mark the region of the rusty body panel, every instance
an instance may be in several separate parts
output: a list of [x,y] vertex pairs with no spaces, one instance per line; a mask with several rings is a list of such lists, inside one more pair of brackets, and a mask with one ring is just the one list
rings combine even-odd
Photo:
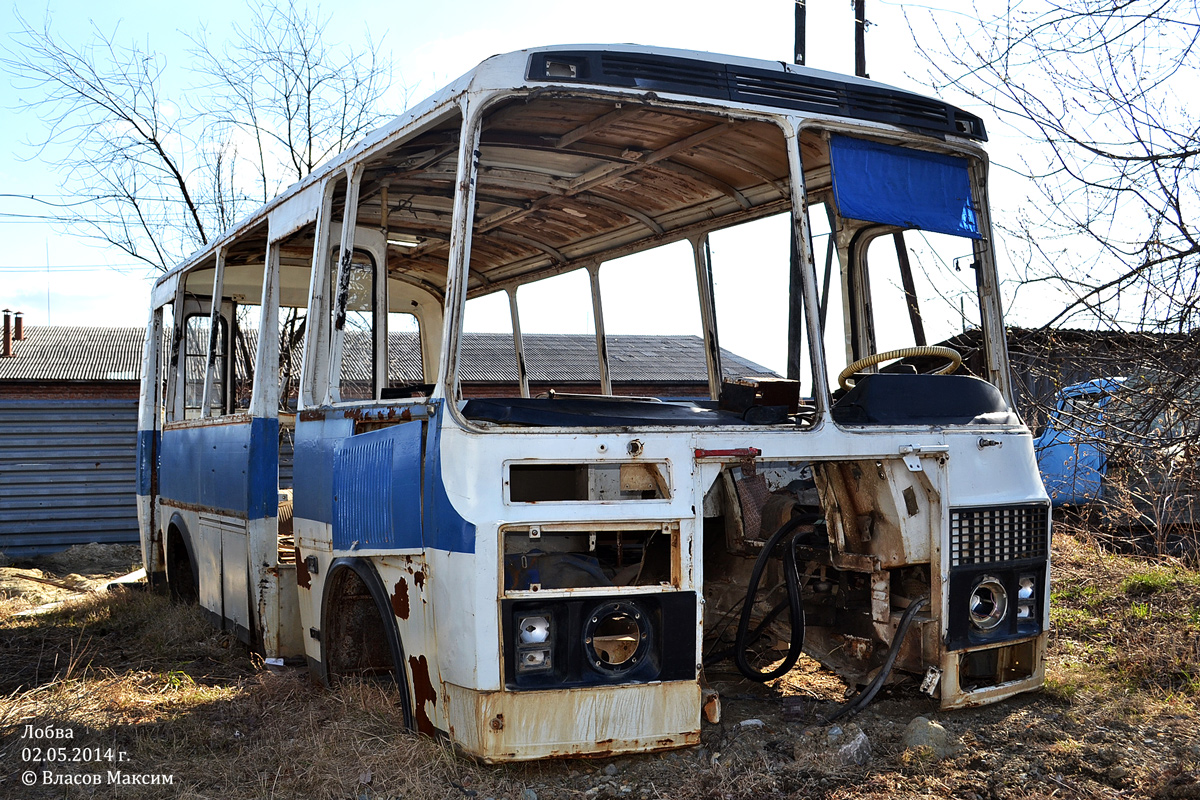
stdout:
[[629,686],[619,686],[539,692],[479,692],[449,683],[445,684],[451,738],[468,753],[489,762],[571,756],[601,756],[630,751],[648,752],[700,743],[701,688],[694,682],[674,682]]

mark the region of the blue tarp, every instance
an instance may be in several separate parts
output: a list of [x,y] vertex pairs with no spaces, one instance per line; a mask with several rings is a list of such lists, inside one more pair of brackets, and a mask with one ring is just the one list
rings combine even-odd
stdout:
[[842,136],[833,136],[831,142],[832,179],[836,204],[842,217],[973,238],[981,238],[975,204],[972,195],[966,158],[932,153]]

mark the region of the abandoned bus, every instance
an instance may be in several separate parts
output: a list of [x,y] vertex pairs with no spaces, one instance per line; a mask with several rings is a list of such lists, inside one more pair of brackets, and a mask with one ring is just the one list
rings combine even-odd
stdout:
[[[984,126],[977,117],[932,98],[790,64],[635,46],[541,47],[494,57],[337,157],[164,276],[153,289],[141,390],[139,501],[146,573],[269,657],[302,660],[324,681],[350,676],[395,677],[407,720],[486,762],[661,749],[698,743],[702,714],[718,707],[703,678],[726,669],[763,681],[791,669],[802,649],[853,685],[910,675],[946,708],[991,702],[1041,685],[1048,623],[1049,508],[1026,427],[1014,411],[988,209]],[[967,354],[937,344],[967,326],[980,329],[983,349]]]

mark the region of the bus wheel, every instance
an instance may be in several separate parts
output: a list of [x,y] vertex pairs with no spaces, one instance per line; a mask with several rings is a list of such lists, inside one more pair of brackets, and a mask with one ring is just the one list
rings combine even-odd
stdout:
[[412,729],[414,725],[404,652],[391,608],[382,582],[371,565],[360,559],[338,559],[331,565],[322,598],[322,659],[329,684],[346,677],[394,682],[399,690],[405,726]]
[[166,577],[172,600],[192,605],[198,601],[198,574],[190,544],[185,536],[177,526],[172,524],[169,529],[167,538]]

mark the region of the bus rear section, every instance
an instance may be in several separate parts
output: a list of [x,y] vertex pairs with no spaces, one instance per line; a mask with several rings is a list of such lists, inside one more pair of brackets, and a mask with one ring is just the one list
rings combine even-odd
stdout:
[[[143,397],[143,541],[148,570],[272,656],[304,658],[318,677],[395,680],[407,720],[486,761],[656,750],[698,743],[703,710],[718,712],[705,678],[726,669],[763,682],[789,671],[803,650],[856,687],[908,676],[947,707],[988,703],[1041,685],[1048,621],[1049,505],[1038,477],[1029,431],[1014,412],[990,231],[982,122],[955,108],[873,83],[765,62],[626,46],[531,50],[496,57],[329,165],[156,288]],[[954,348],[955,334],[978,328],[977,350]]]

